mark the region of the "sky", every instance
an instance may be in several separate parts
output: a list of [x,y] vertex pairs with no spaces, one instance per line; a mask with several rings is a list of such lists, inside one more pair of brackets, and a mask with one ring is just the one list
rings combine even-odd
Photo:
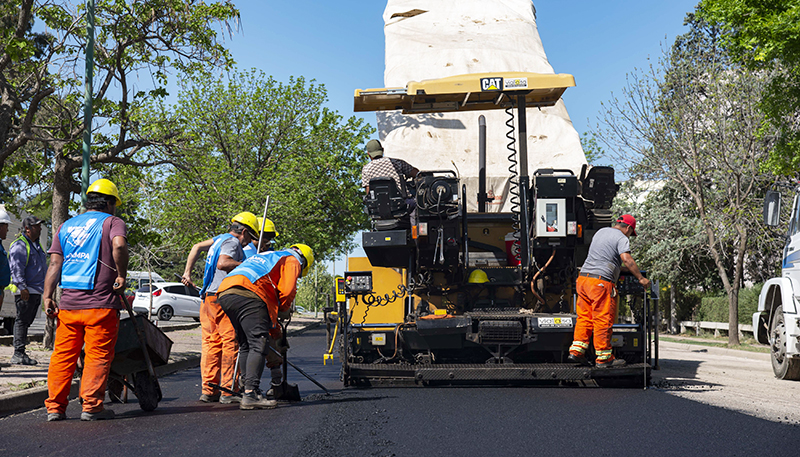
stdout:
[[[383,13],[387,3],[377,0],[302,1],[280,2],[257,0],[233,0],[241,14],[240,29],[225,41],[240,69],[257,68],[281,82],[287,82],[290,76],[303,76],[326,86],[329,99],[328,106],[346,118],[353,116],[353,90],[383,87],[384,55]],[[549,61],[555,72],[575,75],[576,87],[568,89],[563,98],[577,133],[587,132],[596,126],[602,103],[620,95],[627,75],[656,62],[677,36],[688,31],[683,24],[686,13],[693,11],[697,1],[688,0],[588,1],[534,1],[540,37]],[[345,266],[343,257],[335,262],[335,273],[342,274]],[[359,113],[368,122],[376,127],[375,114]],[[363,250],[358,249],[350,255],[363,256]]]

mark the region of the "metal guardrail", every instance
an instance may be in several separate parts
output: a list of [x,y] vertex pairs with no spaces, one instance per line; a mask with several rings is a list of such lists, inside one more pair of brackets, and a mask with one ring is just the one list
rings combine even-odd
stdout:
[[[698,336],[701,330],[714,330],[714,336],[716,337],[720,336],[720,331],[727,333],[729,329],[729,324],[726,322],[691,321],[680,321],[680,327],[681,333],[685,333],[688,328],[693,328]],[[753,326],[746,324],[739,324],[739,335],[743,337],[743,333],[748,333],[753,334]]]

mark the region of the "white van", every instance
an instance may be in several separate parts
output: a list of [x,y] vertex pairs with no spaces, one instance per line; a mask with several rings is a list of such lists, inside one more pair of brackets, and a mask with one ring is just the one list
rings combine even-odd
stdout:
[[137,290],[142,287],[149,286],[152,277],[152,283],[162,283],[166,282],[160,275],[154,272],[140,271],[128,271],[126,281],[127,288]]

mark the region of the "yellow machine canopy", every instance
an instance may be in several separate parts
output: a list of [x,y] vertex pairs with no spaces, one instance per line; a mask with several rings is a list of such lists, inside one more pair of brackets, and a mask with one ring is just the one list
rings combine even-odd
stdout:
[[503,109],[509,106],[512,99],[524,94],[527,107],[552,106],[558,101],[567,88],[575,86],[574,76],[567,74],[548,74],[517,72],[501,72],[497,73],[476,73],[408,83],[406,88],[356,89],[354,97],[354,112],[401,110],[405,114]]

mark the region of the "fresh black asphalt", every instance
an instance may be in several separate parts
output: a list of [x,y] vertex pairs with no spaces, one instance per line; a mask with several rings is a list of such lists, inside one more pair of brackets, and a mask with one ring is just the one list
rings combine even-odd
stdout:
[[590,456],[714,456],[795,455],[800,435],[799,427],[769,421],[679,398],[658,389],[615,389],[560,387],[401,387],[358,389],[341,387],[338,364],[323,366],[324,329],[318,328],[290,338],[290,359],[320,381],[334,394],[330,397],[290,368],[290,381],[298,384],[305,401],[265,411],[240,411],[237,405],[199,403],[199,368],[171,375],[161,379],[164,398],[154,413],[141,412],[132,394],[130,404],[109,406],[118,414],[113,421],[80,422],[80,405],[71,401],[65,422],[46,423],[43,409],[0,419],[0,456],[209,456],[232,457],[265,455],[274,456]]

